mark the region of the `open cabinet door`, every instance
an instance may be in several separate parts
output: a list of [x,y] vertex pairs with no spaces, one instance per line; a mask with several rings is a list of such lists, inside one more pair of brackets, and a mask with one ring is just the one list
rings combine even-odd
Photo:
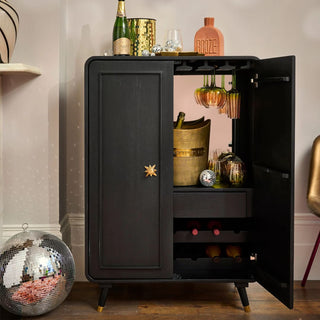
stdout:
[[253,132],[252,139],[253,146],[252,163],[254,190],[253,210],[257,225],[257,232],[254,243],[257,253],[257,264],[256,278],[258,282],[281,301],[289,308],[293,308],[293,260],[294,184],[294,148],[295,60],[294,56],[260,60],[255,63],[253,79],[253,99],[252,128]]

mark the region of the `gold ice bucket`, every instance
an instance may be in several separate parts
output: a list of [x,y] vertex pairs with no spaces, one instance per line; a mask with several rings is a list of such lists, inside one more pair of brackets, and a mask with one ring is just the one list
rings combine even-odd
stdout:
[[195,185],[199,183],[199,176],[201,172],[207,168],[208,160],[208,155],[210,132],[210,127],[211,121],[209,119],[194,126],[184,129],[174,129],[173,137],[174,155],[174,186],[182,186]]
[[150,53],[152,48],[156,43],[156,20],[149,18],[128,18],[128,23],[130,32],[131,42],[131,50],[130,54],[134,56],[142,56],[143,50],[148,50]]

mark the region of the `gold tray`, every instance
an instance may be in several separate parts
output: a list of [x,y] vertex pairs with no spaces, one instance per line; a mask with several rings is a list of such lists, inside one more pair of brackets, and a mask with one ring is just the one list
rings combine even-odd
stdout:
[[171,52],[163,51],[159,53],[156,53],[156,56],[204,56],[204,54],[196,52],[183,52],[173,51]]

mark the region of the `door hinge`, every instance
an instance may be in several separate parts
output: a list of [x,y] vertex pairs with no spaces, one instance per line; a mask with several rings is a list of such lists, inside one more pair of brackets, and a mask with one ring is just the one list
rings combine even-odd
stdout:
[[288,173],[282,173],[281,175],[283,179],[289,179],[289,177],[290,177]]
[[250,81],[251,83],[254,87],[254,88],[258,88],[258,82],[259,76],[256,72],[256,74],[254,74],[253,79],[252,77]]

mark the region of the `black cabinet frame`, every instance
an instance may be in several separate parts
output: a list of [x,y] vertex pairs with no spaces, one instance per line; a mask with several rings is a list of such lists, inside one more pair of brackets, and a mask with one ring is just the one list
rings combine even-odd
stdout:
[[[231,57],[196,57],[91,57],[85,65],[85,87],[86,225],[86,275],[89,280],[100,283],[103,289],[99,305],[103,307],[107,294],[107,289],[113,283],[139,281],[186,281],[195,280],[235,282],[244,307],[248,307],[245,288],[249,282],[257,281],[273,294],[289,308],[293,308],[293,226],[294,204],[294,150],[295,56],[266,59],[260,59],[251,56]],[[211,74],[215,68],[217,74],[230,74],[234,68],[237,74],[237,87],[242,95],[240,120],[232,120],[232,150],[245,161],[248,172],[248,183],[244,188],[212,189],[197,187],[173,187],[172,149],[173,93],[173,76],[178,75]],[[220,265],[212,265],[203,256],[193,261],[184,256],[198,244],[190,242],[183,230],[174,235],[174,225],[185,219],[223,219],[231,228],[224,233],[226,241],[239,241],[247,247],[247,260],[239,267],[225,258]],[[233,234],[232,228],[242,221],[251,227],[241,231],[239,237]],[[144,166],[155,165],[157,176],[145,178]],[[207,236],[204,232],[202,237],[204,244]]]

